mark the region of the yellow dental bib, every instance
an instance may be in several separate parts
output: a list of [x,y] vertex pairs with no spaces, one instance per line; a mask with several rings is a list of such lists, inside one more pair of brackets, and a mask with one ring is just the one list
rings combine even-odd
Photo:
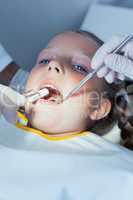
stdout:
[[61,135],[60,133],[61,136],[51,135],[49,135],[41,131],[34,128],[29,127],[28,124],[28,119],[23,113],[19,112],[17,112],[17,116],[16,125],[17,127],[26,131],[40,136],[48,140],[54,141],[58,141],[63,140],[70,139],[74,137],[81,136],[81,135],[83,136],[88,135],[89,132],[87,131],[74,133],[73,135],[73,133],[68,135],[62,136],[62,133]]

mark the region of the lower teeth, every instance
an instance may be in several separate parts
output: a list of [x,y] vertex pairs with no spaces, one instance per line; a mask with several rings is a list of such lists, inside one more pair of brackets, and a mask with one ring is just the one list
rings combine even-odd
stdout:
[[61,103],[62,99],[60,96],[56,96],[56,97],[51,98],[48,100],[54,102],[58,104]]

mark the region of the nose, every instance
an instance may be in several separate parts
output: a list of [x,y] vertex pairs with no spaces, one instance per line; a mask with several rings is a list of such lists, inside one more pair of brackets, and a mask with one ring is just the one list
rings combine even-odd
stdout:
[[59,63],[55,61],[51,61],[48,66],[48,71],[54,72],[58,74],[64,73],[63,72],[63,68]]

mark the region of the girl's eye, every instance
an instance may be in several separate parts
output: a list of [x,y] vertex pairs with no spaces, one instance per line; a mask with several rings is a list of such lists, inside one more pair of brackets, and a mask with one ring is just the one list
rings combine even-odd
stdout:
[[50,60],[48,59],[44,59],[40,61],[39,64],[49,64]]
[[84,67],[80,65],[76,65],[78,64],[74,65],[73,64],[74,69],[79,72],[83,74],[87,74],[88,72],[88,70]]

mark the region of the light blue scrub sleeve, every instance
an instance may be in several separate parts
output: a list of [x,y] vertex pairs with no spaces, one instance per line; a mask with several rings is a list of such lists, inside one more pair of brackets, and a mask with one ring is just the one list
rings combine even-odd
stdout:
[[18,90],[21,88],[24,89],[25,85],[29,75],[29,72],[26,71],[22,69],[18,70],[18,71],[15,75],[11,81],[10,86]]

